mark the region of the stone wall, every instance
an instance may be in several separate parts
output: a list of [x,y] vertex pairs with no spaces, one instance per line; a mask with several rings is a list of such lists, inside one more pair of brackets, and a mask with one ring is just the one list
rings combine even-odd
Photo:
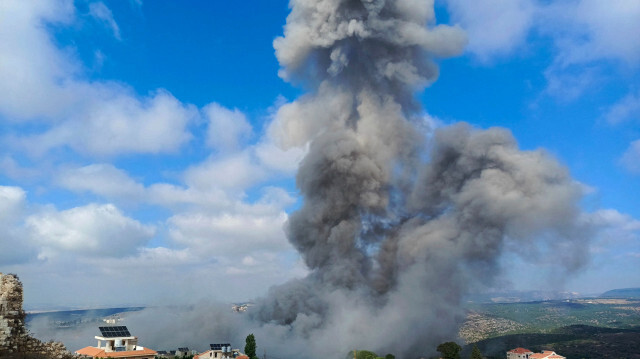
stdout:
[[29,356],[60,359],[71,358],[72,356],[66,349],[62,343],[52,342],[44,342],[29,336],[25,326],[25,313],[23,309],[23,291],[22,284],[17,276],[13,274],[4,274],[0,273],[0,357],[14,356],[29,357]]

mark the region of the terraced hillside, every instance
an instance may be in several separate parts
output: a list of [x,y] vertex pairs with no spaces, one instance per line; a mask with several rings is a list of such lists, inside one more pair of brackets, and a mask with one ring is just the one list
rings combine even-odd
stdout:
[[[506,351],[518,347],[524,347],[538,353],[543,350],[552,350],[564,356],[568,359],[618,359],[622,358],[631,359],[640,359],[640,327],[629,329],[606,328],[581,325],[575,325],[557,329],[549,333],[544,334],[534,333],[506,335],[483,340],[475,343],[480,349],[487,359],[505,359]],[[468,357],[472,345],[468,345],[463,352],[461,357]]]
[[595,298],[593,299],[575,299],[559,301],[547,301],[520,303],[504,303],[470,304],[468,319],[460,331],[460,336],[468,343],[477,342],[481,340],[511,334],[535,333],[542,334],[555,332],[559,328],[574,325],[586,325],[594,327],[629,329],[640,327],[640,299],[614,299]]

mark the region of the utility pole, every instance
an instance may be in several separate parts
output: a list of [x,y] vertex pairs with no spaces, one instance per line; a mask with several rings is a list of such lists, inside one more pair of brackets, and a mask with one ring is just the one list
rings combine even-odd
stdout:
[[264,350],[263,359],[267,359],[266,350],[265,348]]

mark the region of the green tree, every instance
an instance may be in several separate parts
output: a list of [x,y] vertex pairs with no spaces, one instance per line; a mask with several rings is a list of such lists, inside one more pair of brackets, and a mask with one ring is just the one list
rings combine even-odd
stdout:
[[442,358],[445,359],[460,359],[460,352],[462,349],[457,343],[453,342],[446,342],[439,345],[438,344],[437,351],[438,351],[442,354]]
[[377,354],[373,352],[364,350],[360,351],[358,351],[357,354],[356,359],[375,359],[377,358]]
[[257,355],[256,354],[257,347],[254,335],[252,334],[251,334],[246,337],[246,344],[244,350],[246,355],[251,359],[258,359]]
[[385,359],[395,359],[395,356],[392,354],[387,354],[385,357]]
[[[378,357],[376,353],[370,351],[364,350],[357,350],[356,353],[356,359],[377,359]],[[350,351],[348,355],[347,353],[346,359],[353,359],[354,357],[354,352]]]
[[483,356],[479,348],[474,344],[471,354],[470,359],[483,359]]

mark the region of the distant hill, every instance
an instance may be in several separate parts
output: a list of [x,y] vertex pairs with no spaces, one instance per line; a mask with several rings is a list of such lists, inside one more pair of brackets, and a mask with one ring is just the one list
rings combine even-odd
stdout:
[[506,303],[465,303],[468,310],[467,319],[458,333],[467,343],[471,343],[490,338],[512,334],[535,333],[550,333],[558,328],[573,325],[590,325],[600,327],[619,328],[623,329],[640,328],[640,300],[633,298],[586,298],[549,301]]
[[[506,351],[518,347],[523,347],[536,352],[544,350],[553,350],[569,359],[594,358],[618,359],[622,358],[639,359],[638,346],[640,339],[640,328],[624,329],[606,328],[581,325],[575,325],[560,328],[550,333],[542,334],[515,334],[502,336],[481,341],[476,343],[486,358],[491,359],[504,358]],[[466,345],[461,356],[467,358],[471,350],[471,345]]]
[[601,297],[606,298],[640,298],[640,288],[627,288],[623,289],[616,289],[608,291],[599,296]]
[[104,318],[118,314],[123,313],[143,310],[145,307],[123,307],[119,308],[107,308],[93,309],[71,310],[67,310],[44,312],[27,313],[26,322],[27,326],[29,326],[30,322],[37,319],[45,319],[50,322],[77,324],[89,322],[103,322]]
[[580,298],[583,296],[579,293],[575,292],[547,291],[519,291],[513,290],[511,291],[496,291],[481,293],[475,293],[467,296],[465,299],[470,302],[477,303],[513,303],[539,301],[573,299]]

